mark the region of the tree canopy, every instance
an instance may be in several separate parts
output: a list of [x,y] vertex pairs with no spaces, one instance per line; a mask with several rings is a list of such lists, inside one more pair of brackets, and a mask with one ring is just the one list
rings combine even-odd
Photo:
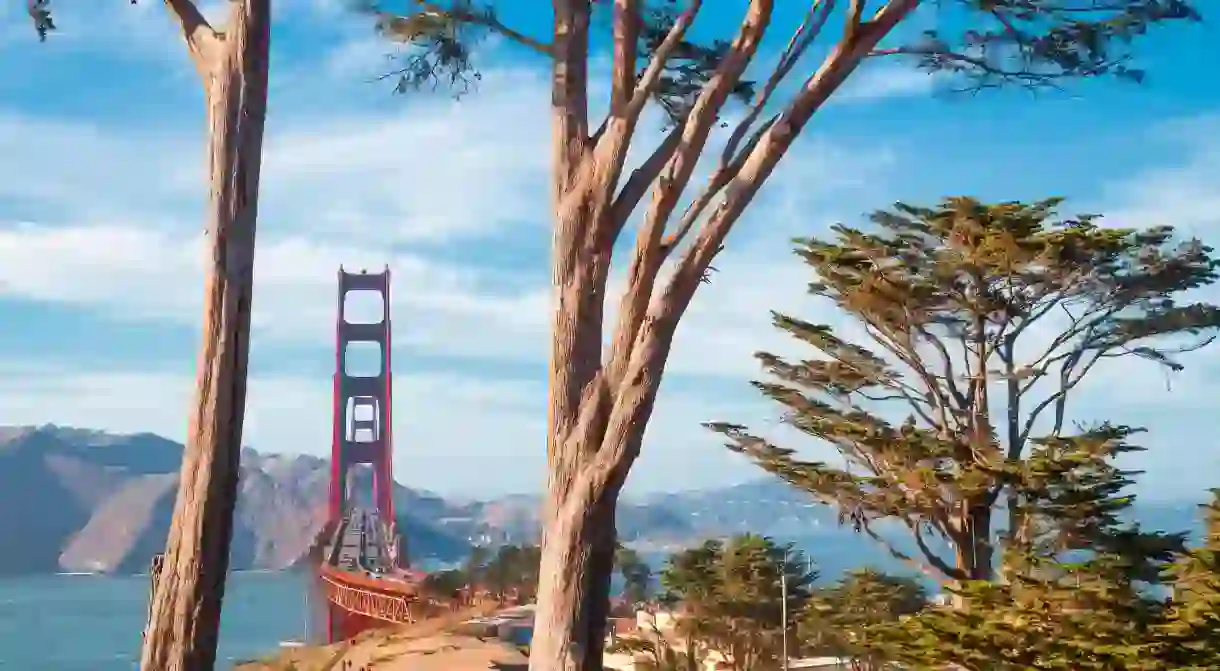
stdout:
[[870,629],[870,646],[907,668],[932,670],[950,667],[969,671],[1048,670],[1167,671],[1165,651],[1159,637],[1166,610],[1165,600],[1147,585],[1171,562],[1184,553],[1183,535],[1147,531],[1121,517],[1135,500],[1126,490],[1136,473],[1115,467],[1114,458],[1134,448],[1126,440],[1133,432],[1128,428],[1105,425],[1076,437],[1057,439],[1054,445],[1041,446],[1028,465],[1029,485],[1021,494],[1027,524],[1035,528],[1023,542],[1011,541],[1005,549],[1006,569],[1002,582],[968,581],[949,588],[960,598],[956,606],[928,608],[916,616]]
[[1199,671],[1220,667],[1220,489],[1213,489],[1211,500],[1202,507],[1204,515],[1204,532],[1202,541],[1198,546],[1183,554],[1166,571],[1166,581],[1172,590],[1165,620],[1158,632],[1160,636],[1158,656],[1166,662],[1167,668]]
[[632,606],[637,606],[649,600],[652,595],[653,587],[653,573],[651,568],[634,549],[624,546],[620,544],[616,552],[615,564],[623,580],[624,587],[623,592],[624,599]]
[[732,669],[739,671],[774,666],[782,654],[782,640],[785,629],[794,626],[799,612],[810,598],[812,585],[817,575],[805,558],[787,545],[779,545],[767,537],[743,535],[725,541],[713,540],[671,556],[661,574],[662,601],[679,607],[683,615],[678,627],[706,652],[716,652],[725,657]]
[[532,599],[536,593],[538,583],[539,547],[534,545],[509,545],[498,546],[494,552],[483,546],[474,546],[462,567],[428,574],[424,581],[425,589],[438,596],[451,598],[460,593],[482,590],[501,600],[511,597],[524,600]]
[[852,660],[852,671],[882,671],[887,661],[872,648],[871,632],[878,627],[894,625],[904,618],[921,612],[928,604],[928,594],[923,585],[911,577],[889,575],[866,568],[852,571],[832,585],[815,589],[801,616],[798,629],[801,640],[801,648],[806,654]]
[[[1134,61],[1134,41],[1159,24],[1203,19],[1195,3],[1185,0],[957,0],[933,4],[926,10],[943,16],[942,27],[900,34],[891,33],[901,20],[924,4],[920,0],[858,1],[844,7],[820,0],[802,2],[808,13],[790,44],[794,56],[803,55],[835,14],[842,14],[846,26],[839,40],[842,45],[882,36],[888,40],[864,54],[870,57],[905,58],[923,70],[955,75],[959,89],[974,90],[1012,85],[1034,88],[1058,87],[1068,78],[1108,76],[1139,82],[1147,75]],[[554,44],[515,28],[500,18],[497,0],[407,0],[403,2],[359,0],[360,9],[376,17],[376,28],[387,38],[411,47],[402,54],[401,67],[390,73],[401,92],[441,84],[466,86],[480,78],[473,52],[481,37],[491,31],[542,55],[554,56]],[[682,118],[732,48],[729,40],[715,39],[702,43],[683,40],[670,51],[653,97],[675,120]],[[610,0],[582,0],[592,8],[592,16],[628,11],[638,22],[635,79],[642,80],[649,60],[676,26],[691,22],[704,6],[702,0],[637,0],[615,3]],[[747,98],[754,88],[751,82],[739,82],[735,93]],[[50,0],[29,0],[42,6]],[[611,30],[613,16],[605,26]]]
[[[1177,240],[1170,225],[1143,229],[1104,226],[1095,215],[1057,216],[1058,198],[1032,203],[986,204],[970,198],[949,198],[933,208],[903,205],[873,214],[870,228],[835,226],[830,239],[802,238],[796,251],[814,275],[808,291],[835,306],[847,323],[837,328],[775,313],[773,323],[811,351],[796,362],[766,352],[756,355],[770,378],[753,385],[783,408],[785,423],[839,452],[845,466],[800,459],[795,451],[751,434],[745,427],[724,422],[708,425],[730,438],[730,448],[751,457],[758,465],[839,508],[845,518],[872,535],[876,520],[894,520],[915,539],[921,561],[949,579],[990,578],[995,557],[992,513],[1000,502],[1009,510],[1008,530],[1023,531],[1021,495],[1029,493],[1032,467],[1045,477],[1056,459],[1074,467],[1073,456],[1060,450],[1074,390],[1101,361],[1119,358],[1145,360],[1171,371],[1182,369],[1181,355],[1211,342],[1220,324],[1220,308],[1188,299],[1191,291],[1216,282],[1218,262],[1211,249],[1197,240]],[[947,557],[936,550],[932,537],[944,539],[954,552]],[[840,335],[849,325],[861,333],[857,339]]]

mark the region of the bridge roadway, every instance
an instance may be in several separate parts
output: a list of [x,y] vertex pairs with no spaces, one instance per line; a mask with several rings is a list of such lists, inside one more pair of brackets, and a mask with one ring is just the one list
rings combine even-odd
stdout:
[[354,508],[340,521],[329,544],[319,575],[328,600],[345,612],[345,623],[332,628],[331,640],[341,640],[349,629],[388,624],[408,624],[415,620],[414,606],[417,598],[416,577],[394,565],[387,547],[393,540],[393,531],[373,509]]
[[372,577],[388,573],[390,568],[384,541],[387,534],[375,511],[354,508],[337,530],[331,556],[333,565],[340,570],[353,573],[364,573]]

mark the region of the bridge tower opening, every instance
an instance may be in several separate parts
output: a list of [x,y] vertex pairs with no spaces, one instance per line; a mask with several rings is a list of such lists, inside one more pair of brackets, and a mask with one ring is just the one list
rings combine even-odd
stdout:
[[[328,514],[332,524],[342,520],[354,505],[365,505],[368,500],[386,525],[394,526],[393,480],[391,332],[390,305],[390,273],[388,266],[382,273],[348,273],[340,267],[336,335],[336,371],[334,377],[334,429],[332,451],[332,468]],[[355,472],[358,465],[368,465],[372,478],[362,478]],[[371,491],[357,491],[371,479]]]

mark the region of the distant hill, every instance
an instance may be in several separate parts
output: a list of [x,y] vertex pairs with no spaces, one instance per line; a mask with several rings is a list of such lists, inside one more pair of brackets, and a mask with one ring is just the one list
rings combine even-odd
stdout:
[[[119,435],[52,426],[37,427],[0,427],[0,536],[5,542],[5,552],[0,554],[0,575],[57,572],[95,572],[134,573],[146,570],[153,554],[162,551],[171,520],[183,445],[151,434]],[[327,461],[315,457],[263,454],[247,448],[243,453],[231,562],[232,569],[278,569],[293,565],[307,552],[324,522],[329,473]],[[468,553],[468,538],[452,534],[429,521],[445,507],[443,500],[399,486],[395,494],[403,513],[399,520],[414,556],[440,561],[455,561]]]
[[[152,434],[119,435],[55,426],[0,428],[0,533],[7,550],[0,554],[0,575],[80,571],[123,573],[142,572],[163,545],[171,518],[183,446]],[[871,565],[892,570],[903,568],[871,541],[837,525],[835,513],[781,482],[768,479],[726,488],[665,494],[621,502],[618,513],[619,537],[654,559],[706,538],[753,532],[791,541],[812,554],[828,577],[855,566]],[[329,462],[312,456],[267,454],[248,449],[243,452],[240,492],[231,557],[232,569],[279,569],[294,565],[307,552],[324,522]],[[466,555],[471,545],[534,542],[538,537],[540,500],[533,496],[513,496],[487,501],[451,501],[432,493],[397,485],[396,508],[411,558],[424,564],[456,562]],[[1194,504],[1140,504],[1136,515],[1151,527],[1169,530],[1197,530],[1198,518]]]

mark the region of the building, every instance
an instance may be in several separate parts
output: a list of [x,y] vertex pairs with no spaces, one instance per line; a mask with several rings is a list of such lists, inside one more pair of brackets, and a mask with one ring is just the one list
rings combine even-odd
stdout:
[[[680,651],[684,646],[684,642],[675,633],[676,626],[682,614],[668,611],[649,612],[641,610],[637,612],[633,634],[627,632],[625,625],[621,631],[619,626],[614,627],[607,641],[607,651],[617,637],[633,636],[642,637],[663,637],[670,648]],[[788,665],[789,671],[848,671],[851,661],[832,657],[816,657],[818,658],[790,659]],[[635,655],[628,653],[605,652],[603,663],[606,669],[618,671],[637,671],[637,660]],[[728,667],[725,658],[713,652],[705,662],[705,671],[718,671]]]

